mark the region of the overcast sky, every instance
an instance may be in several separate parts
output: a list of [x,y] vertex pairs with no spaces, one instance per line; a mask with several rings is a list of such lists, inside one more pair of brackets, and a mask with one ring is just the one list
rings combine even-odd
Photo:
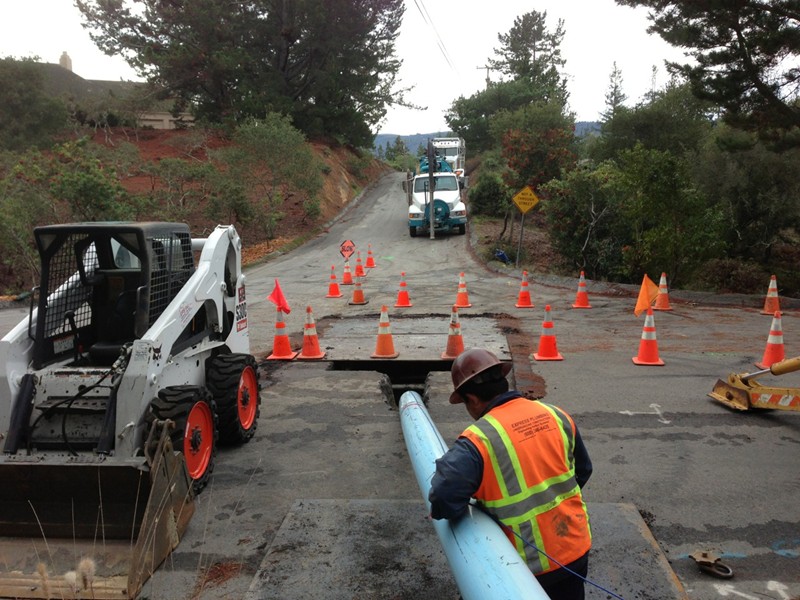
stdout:
[[[614,61],[621,71],[629,106],[636,103],[651,88],[653,66],[658,66],[657,87],[663,86],[667,79],[663,60],[682,60],[683,54],[656,36],[647,34],[646,11],[616,5],[615,0],[540,0],[533,2],[510,0],[445,2],[441,0],[406,0],[406,11],[396,49],[404,64],[400,72],[401,87],[415,86],[406,99],[426,110],[391,109],[380,128],[380,132],[404,135],[448,130],[443,116],[451,103],[461,95],[467,97],[485,87],[486,71],[483,67],[499,45],[497,36],[510,30],[516,17],[533,10],[547,13],[548,29],[554,30],[559,18],[564,20],[565,35],[562,48],[570,95],[570,107],[578,120],[596,121],[604,106],[604,99]],[[135,74],[123,60],[105,56],[96,48],[81,25],[80,13],[70,0],[0,0],[0,56],[23,57],[37,55],[45,62],[57,63],[65,50],[72,60],[74,72],[87,79],[135,79]],[[489,72],[492,81],[499,81],[500,73]],[[451,64],[442,56],[445,51]]]

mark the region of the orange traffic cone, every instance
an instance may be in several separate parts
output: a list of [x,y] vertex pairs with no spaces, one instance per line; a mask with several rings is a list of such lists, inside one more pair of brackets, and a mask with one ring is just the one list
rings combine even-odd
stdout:
[[378,334],[376,342],[376,347],[375,352],[370,356],[373,358],[382,358],[389,359],[398,357],[399,353],[395,351],[388,316],[388,308],[384,304],[381,309]]
[[306,322],[304,328],[304,333],[303,346],[298,358],[304,360],[322,359],[326,354],[320,348],[311,306],[307,306],[306,311]]
[[275,327],[275,332],[273,346],[273,352],[266,358],[269,360],[292,360],[297,356],[297,352],[292,351],[288,336],[285,331],[285,325],[282,311],[278,309]]
[[658,288],[658,293],[653,310],[669,311],[673,310],[669,303],[668,288],[667,289],[666,273],[662,272]]
[[581,271],[575,301],[572,306],[574,308],[578,308],[591,309],[589,302],[585,279],[584,271]]
[[542,331],[539,343],[538,351],[530,356],[537,361],[548,361],[563,360],[563,356],[557,351],[557,342],[556,337],[553,331],[554,326],[550,315],[551,305],[545,305],[545,316],[542,325]]
[[343,294],[341,292],[336,278],[335,271],[335,267],[336,266],[332,265],[331,270],[330,280],[328,294],[325,296],[328,298],[337,298],[342,297]]
[[361,277],[356,277],[355,286],[353,293],[352,299],[347,303],[353,305],[363,305],[369,303],[365,298],[362,288],[361,281]]
[[665,362],[659,358],[653,312],[652,307],[648,307],[641,338],[638,355],[631,360],[636,364],[639,365],[664,366]]
[[460,308],[464,308],[471,307],[472,305],[469,300],[466,285],[464,272],[460,272],[457,294],[455,305]]
[[366,273],[362,264],[360,253],[360,251],[357,251],[357,257],[355,271],[355,277],[365,277]]
[[523,270],[521,285],[517,302],[515,306],[519,308],[533,308],[535,304],[532,304],[530,293],[528,287],[528,272]]
[[353,285],[354,283],[349,263],[349,259],[345,259],[344,269],[343,270],[343,274],[342,285]]
[[772,274],[764,306],[761,312],[763,314],[773,315],[780,310],[776,276]]
[[767,369],[777,362],[785,359],[784,345],[782,332],[781,315],[780,311],[776,311],[773,318],[766,346],[761,362],[754,364],[760,369]]
[[459,355],[464,352],[464,346],[458,314],[458,310],[456,306],[453,306],[449,328],[448,338],[445,352],[441,354],[441,359],[454,359]]
[[405,272],[401,272],[401,280],[399,286],[399,290],[397,300],[395,307],[412,307],[410,300],[405,279]]
[[373,255],[371,249],[371,244],[368,244],[367,261],[366,259],[365,267],[368,268],[375,268],[376,266]]

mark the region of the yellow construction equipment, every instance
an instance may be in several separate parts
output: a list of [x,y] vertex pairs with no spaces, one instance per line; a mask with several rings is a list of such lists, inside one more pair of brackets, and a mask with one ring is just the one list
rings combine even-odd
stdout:
[[727,381],[718,380],[712,391],[707,395],[731,408],[743,411],[754,409],[766,409],[796,411],[800,412],[800,388],[769,386],[762,385],[755,379],[766,374],[781,375],[800,370],[800,355],[773,364],[768,368],[750,373],[741,374],[733,373],[729,375]]

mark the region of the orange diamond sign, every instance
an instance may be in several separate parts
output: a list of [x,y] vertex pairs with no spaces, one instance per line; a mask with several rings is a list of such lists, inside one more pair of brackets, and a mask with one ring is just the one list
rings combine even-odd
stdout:
[[513,201],[522,213],[525,214],[535,206],[540,200],[530,186],[526,186],[519,192],[513,196]]
[[354,242],[350,240],[345,240],[340,246],[340,252],[342,256],[346,259],[353,255],[355,251],[355,246]]

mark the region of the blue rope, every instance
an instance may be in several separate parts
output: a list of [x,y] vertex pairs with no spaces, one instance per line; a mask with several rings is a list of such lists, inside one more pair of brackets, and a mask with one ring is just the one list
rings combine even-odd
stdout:
[[503,523],[494,515],[487,511],[484,507],[479,504],[472,504],[487,515],[504,530],[508,530],[523,543],[546,557],[550,560],[569,573],[589,584],[610,595],[619,600],[625,600],[622,597],[585,577],[574,571],[533,544],[515,532],[514,530]]

